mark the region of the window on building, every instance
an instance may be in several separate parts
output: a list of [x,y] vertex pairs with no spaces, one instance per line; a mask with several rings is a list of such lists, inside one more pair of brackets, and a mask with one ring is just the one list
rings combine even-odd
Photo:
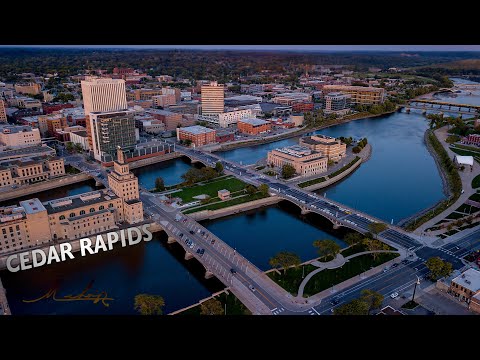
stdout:
[[95,212],[95,209],[94,208],[90,208],[89,212],[91,213]]
[[84,215],[85,214],[85,210],[81,210],[80,213],[80,215]]
[[59,220],[64,220],[65,218],[64,214],[63,216],[62,214],[59,218]]
[[99,210],[101,210],[105,209],[105,208],[102,204],[99,208]]
[[77,215],[73,212],[69,214],[69,218],[75,217]]

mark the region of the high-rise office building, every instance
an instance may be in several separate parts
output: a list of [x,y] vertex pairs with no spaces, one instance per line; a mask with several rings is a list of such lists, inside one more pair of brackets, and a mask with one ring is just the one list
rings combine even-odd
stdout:
[[224,112],[224,88],[223,84],[219,84],[215,81],[207,85],[201,85],[201,97],[202,115],[212,115],[219,114]]
[[94,112],[108,112],[126,110],[128,106],[127,103],[125,85],[125,81],[121,79],[87,77],[81,84],[85,114],[87,115]]
[[126,98],[125,81],[121,79],[108,79],[91,77],[81,82],[85,114],[88,118],[88,123],[87,130],[94,157],[97,161],[105,162],[106,156],[115,157],[118,145],[127,150],[133,149],[136,142],[134,112],[126,110],[128,107]]
[[7,122],[7,118],[6,113],[5,103],[4,101],[0,99],[0,123],[5,123]]
[[96,112],[90,113],[90,130],[92,134],[92,142],[93,154],[96,160],[103,162],[107,162],[105,156],[107,154],[115,157],[117,148],[119,146],[126,150],[133,150],[136,143],[134,111],[115,111],[113,112]]

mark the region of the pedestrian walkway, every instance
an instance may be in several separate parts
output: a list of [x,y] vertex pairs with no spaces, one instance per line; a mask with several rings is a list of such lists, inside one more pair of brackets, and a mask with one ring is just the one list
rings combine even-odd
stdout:
[[345,258],[342,254],[337,254],[336,258],[328,262],[321,262],[317,260],[312,262],[310,264],[319,268],[309,273],[304,279],[300,285],[297,295],[297,298],[303,298],[304,289],[309,280],[318,273],[326,269],[334,269],[342,267],[343,265],[351,259],[360,256],[368,254],[379,253],[397,253],[397,251],[387,250],[378,250],[374,251],[366,251],[353,254]]
[[[418,227],[413,233],[422,234],[429,228],[433,226],[440,221],[447,217],[450,213],[458,208],[468,200],[470,196],[477,192],[477,189],[472,188],[472,181],[476,176],[480,174],[480,166],[475,160],[473,166],[472,172],[466,169],[458,172],[462,181],[462,188],[464,192],[455,203],[446,210],[441,213]],[[456,154],[449,149],[449,144],[445,142],[448,135],[447,130],[447,125],[434,131],[435,134],[442,145],[449,155],[450,159],[453,159]]]

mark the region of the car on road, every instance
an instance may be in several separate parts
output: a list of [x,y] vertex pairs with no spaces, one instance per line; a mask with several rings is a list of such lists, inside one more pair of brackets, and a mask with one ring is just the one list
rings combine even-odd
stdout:
[[236,274],[236,270],[232,268],[231,267],[230,271],[232,274]]
[[194,234],[196,233],[192,230],[188,231],[191,233],[189,234]]
[[250,284],[249,287],[249,289],[253,292],[257,291],[256,290],[254,286]]
[[389,296],[393,299],[397,298],[399,296],[398,292],[395,292],[393,293]]
[[338,305],[340,301],[341,300],[337,298],[333,298],[335,299],[332,299],[330,303],[333,305]]
[[182,233],[180,233],[179,236],[181,238],[185,235]]
[[384,273],[388,271],[390,269],[386,267],[383,269],[383,271]]
[[212,239],[211,242],[211,244],[214,244],[215,243],[215,239]]
[[391,267],[394,268],[398,267],[399,264],[398,263],[394,263],[394,265],[393,263]]
[[193,249],[194,248],[194,244],[195,243],[191,242],[190,241],[189,248]]

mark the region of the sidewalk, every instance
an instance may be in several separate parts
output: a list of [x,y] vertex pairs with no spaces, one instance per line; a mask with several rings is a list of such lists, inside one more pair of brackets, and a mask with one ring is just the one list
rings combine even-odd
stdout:
[[[472,188],[472,181],[476,176],[480,174],[480,165],[474,160],[473,171],[467,169],[458,172],[462,181],[462,186],[464,193],[460,195],[459,199],[447,209],[438,215],[418,227],[415,231],[413,232],[422,236],[427,229],[433,226],[438,222],[442,220],[453,211],[455,210],[467,201],[470,196],[476,193],[476,189]],[[449,149],[449,144],[444,141],[448,137],[447,126],[441,128],[434,131],[435,134],[442,145],[447,152],[451,160],[456,154]]]

